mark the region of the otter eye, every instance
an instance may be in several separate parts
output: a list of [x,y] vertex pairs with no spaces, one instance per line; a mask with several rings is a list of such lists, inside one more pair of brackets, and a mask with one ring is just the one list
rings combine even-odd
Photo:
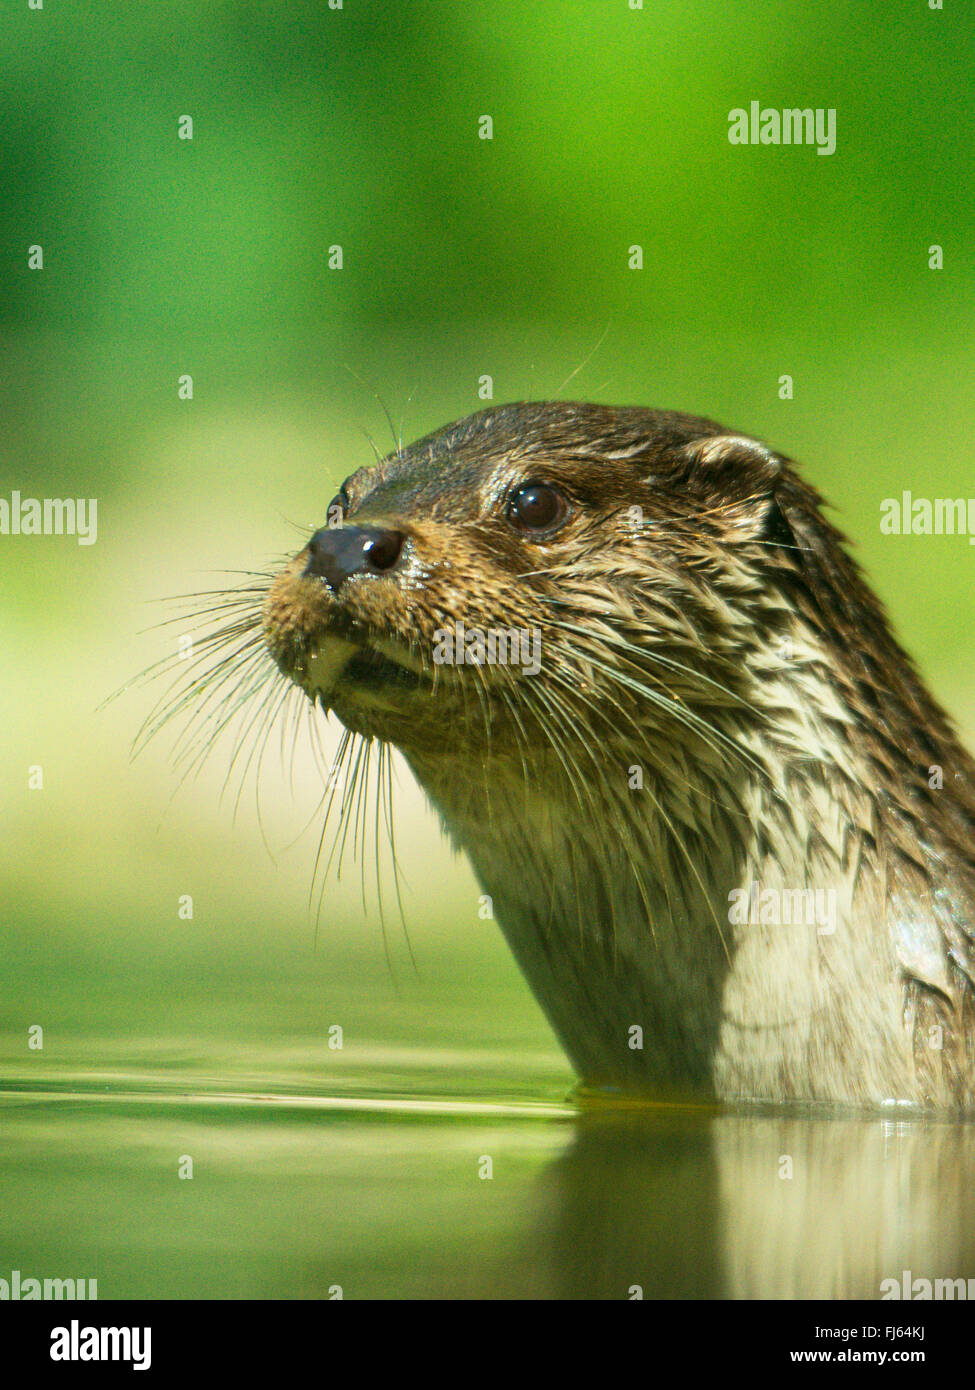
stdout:
[[568,504],[560,491],[550,484],[531,482],[520,487],[510,496],[506,516],[514,528],[524,531],[544,532],[552,529],[565,519],[568,513]]

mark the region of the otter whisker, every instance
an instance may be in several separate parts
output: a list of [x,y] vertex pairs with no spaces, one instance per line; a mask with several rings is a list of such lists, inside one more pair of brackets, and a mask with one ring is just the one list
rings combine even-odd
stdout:
[[[335,787],[335,756],[330,764],[321,745],[319,729],[320,721],[316,718],[317,710],[298,688],[294,686],[294,692],[297,697],[297,707],[292,729],[292,743],[289,761],[289,782],[294,796],[294,764],[297,754],[297,744],[303,728],[307,724],[308,739],[316,769],[321,778],[322,792],[301,828],[284,846],[284,852],[291,850],[304,836],[314,822],[321,821],[323,833],[327,826],[328,806]],[[343,731],[347,739],[347,731]]]
[[[538,721],[563,768],[584,812],[590,810],[596,818],[594,824],[599,824],[604,807],[600,806],[579,766],[564,740],[556,733],[549,720],[543,716]],[[579,727],[567,705],[553,692],[531,691],[533,695],[538,694],[551,711],[560,711],[564,720],[571,724],[575,732],[579,734]],[[602,785],[605,776],[589,744],[584,739],[581,744],[589,754],[596,771],[598,783]],[[615,954],[617,927],[615,913],[615,904],[610,894],[614,950]],[[584,790],[589,805],[587,809],[580,789]]]
[[[688,788],[703,801],[710,802],[731,816],[744,817],[747,813],[739,806],[732,805],[708,791],[705,787],[685,776],[683,780]],[[617,714],[622,716],[628,726],[633,730],[635,737],[633,748],[634,753],[641,752],[652,756],[652,749],[649,744],[647,730],[639,724],[634,712],[617,707]],[[564,687],[572,698],[580,700],[596,720],[604,713],[595,702],[554,669],[551,673],[554,681]]]
[[[715,739],[735,758],[763,777],[767,777],[767,769],[750,751],[741,747],[736,741],[684,704],[639,680],[624,673],[597,656],[588,648],[572,653],[579,659],[592,665],[611,680],[654,704],[676,720],[697,732],[708,745],[716,752]],[[584,636],[591,641],[599,640],[588,628],[552,619],[553,626]],[[631,656],[647,656],[643,649],[609,638],[603,638],[606,644],[624,650]]]
[[418,969],[406,923],[406,918],[402,902],[400,886],[402,870],[396,850],[392,806],[392,750],[390,744],[380,740],[380,772],[385,774],[382,779],[382,796],[383,812],[391,858],[394,886],[400,919],[409,954],[415,973]]
[[[176,717],[190,707],[193,711],[192,717],[183,732],[185,736],[201,719],[204,710],[220,688],[233,679],[239,685],[242,672],[262,668],[259,640],[255,638],[242,643],[211,666],[189,684],[185,684],[186,672],[180,671],[166,692],[155,704],[140,728],[133,743],[132,756],[137,756],[151,739]],[[171,674],[172,668],[168,667],[158,675]]]
[[[691,676],[696,683],[713,688],[725,695],[734,703],[757,715],[761,713],[753,702],[698,669],[679,662],[661,653],[652,645],[638,647],[615,627],[602,639],[627,651],[638,659],[651,661]],[[622,619],[610,610],[586,608],[586,613],[599,617],[611,623],[615,620],[625,622],[627,626],[638,626],[652,638],[657,636],[653,628],[643,620],[629,615]],[[591,630],[580,624],[568,625],[560,620],[552,619],[558,624],[587,637],[593,637]],[[541,601],[555,606],[571,607],[570,601],[552,596],[543,596]]]
[[594,346],[585,357],[566,378],[554,393],[554,397],[558,398],[579,373],[586,367],[602,346],[608,334],[611,325],[608,321],[605,328]]
[[337,850],[336,879],[340,880],[346,844],[358,791],[365,747],[369,741],[367,737],[357,736],[350,757],[351,785],[343,796],[340,806],[340,822],[337,828],[340,833],[337,837],[325,870],[325,877],[327,878],[333,858]]
[[182,678],[209,656],[238,637],[257,632],[260,621],[255,618],[238,620],[195,642],[190,653],[171,653],[150,664],[111,695],[103,703],[103,707],[111,703],[124,692],[152,682],[167,674],[175,672]]
[[[195,602],[188,617],[201,619],[196,628],[204,625],[213,614],[237,610],[254,613],[254,600],[244,597],[224,598],[219,602],[201,608]],[[178,624],[185,625],[188,619],[186,615],[178,613],[140,630],[140,635],[155,631]],[[262,595],[266,592],[266,588],[256,588],[251,592]],[[194,600],[205,595],[193,595]]]
[[[248,698],[274,679],[261,660],[259,647],[248,643],[242,650],[223,660],[165,706],[145,737],[153,737],[175,717],[189,707],[194,711],[173,745],[172,756],[177,764],[186,756],[186,748],[202,738],[209,742],[225,727]],[[233,684],[236,697],[228,707],[222,694],[224,687]],[[207,728],[214,721],[214,727]]]
[[[189,725],[174,750],[173,762],[175,767],[185,767],[183,780],[198,774],[212,753],[218,737],[231,723],[235,715],[245,710],[254,699],[258,699],[258,713],[272,699],[278,687],[278,683],[268,678],[267,673],[261,672],[256,679],[247,684],[233,700],[225,716],[221,716],[213,729]],[[232,763],[239,756],[240,746],[236,745],[231,756]],[[221,792],[221,798],[225,793],[225,787]],[[251,728],[248,724],[245,734]]]
[[365,831],[362,821],[363,806],[367,804],[367,795],[369,783],[369,771],[371,759],[372,741],[367,739],[363,748],[363,765],[361,774],[357,779],[357,795],[355,811],[353,819],[353,841],[352,852],[353,862],[358,860],[360,864],[361,892],[363,911],[367,911],[364,856],[359,855],[360,831],[363,836],[363,844]]
[[[345,816],[346,780],[345,766],[359,740],[359,736],[344,729],[333,760],[329,776],[328,799],[324,814],[309,892],[309,913],[315,902],[315,942],[317,943],[324,892],[339,833]],[[321,870],[326,834],[337,792],[340,794],[339,807],[339,820],[325,867]],[[316,903],[315,901],[315,885],[319,885]]]
[[[692,872],[698,880],[699,885],[704,891],[704,884],[698,873],[682,836],[678,834],[670,817],[665,814],[659,801],[645,780],[642,788],[648,792],[670,833],[672,843],[686,860]],[[655,937],[654,926],[654,915],[641,878],[637,875],[637,884],[647,912],[651,932]],[[705,897],[726,954],[728,949],[721,924],[705,892]],[[579,739],[580,746],[588,748],[588,743],[583,735]],[[668,884],[670,875],[664,871],[662,875],[664,883]],[[576,724],[577,735],[581,735],[581,731]]]
[[372,449],[376,462],[381,461],[382,454],[370,433],[361,424],[357,427],[364,436]]
[[370,392],[383,411],[391,435],[394,451],[398,457],[402,452],[402,439],[398,435],[388,406],[375,387],[366,382],[349,364],[344,364],[345,368],[362,387]]
[[[596,636],[591,629],[579,624],[569,624],[553,618],[552,625],[585,637],[590,640],[597,640],[625,653],[634,669],[641,670],[641,662],[656,665],[688,675],[694,682],[714,689],[727,697],[730,702],[748,710],[759,719],[765,719],[764,714],[754,704],[722,684],[693,668],[664,655],[650,646],[638,646],[616,632]],[[667,692],[676,709],[698,719],[703,718],[693,712],[671,692]],[[710,722],[705,725],[715,736],[724,739],[728,738]],[[736,743],[735,750],[739,755],[751,756]],[[758,764],[755,770],[766,776],[768,771]]]
[[[645,908],[651,935],[655,937],[655,912],[652,907],[646,887],[638,868],[639,860],[639,843],[624,819],[623,828],[626,841],[631,850],[630,862],[633,876]],[[589,751],[591,760],[601,781],[605,783],[605,777],[586,738],[577,723],[573,722],[579,745]],[[661,879],[664,884],[669,908],[671,904],[669,880],[670,876],[663,862],[658,845],[657,850]],[[557,672],[553,672],[553,679],[575,697],[579,694],[568,681],[560,678]],[[585,696],[583,701],[598,717],[599,709]],[[682,840],[677,840],[677,847],[682,853],[686,853]],[[636,733],[640,734],[639,726],[627,715],[628,722],[632,722]],[[611,802],[614,789],[609,788],[609,798]],[[720,935],[722,929],[715,918]],[[559,698],[559,702],[564,708],[565,702]],[[616,825],[617,834],[621,828]]]
[[[233,769],[241,755],[246,741],[252,729],[256,728],[253,745],[241,770],[238,787],[234,802],[233,819],[236,819],[246,778],[259,746],[255,786],[259,793],[261,763],[269,734],[275,719],[292,693],[293,687],[283,680],[278,690],[273,683],[241,734],[229,763],[220,797],[221,801],[230,782]],[[275,702],[275,692],[278,697]]]

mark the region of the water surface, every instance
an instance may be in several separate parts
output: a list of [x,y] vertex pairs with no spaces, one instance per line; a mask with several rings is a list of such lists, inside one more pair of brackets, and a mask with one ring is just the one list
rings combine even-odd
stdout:
[[321,1087],[318,1058],[274,1048],[235,1066],[229,1056],[193,1061],[189,1047],[178,1067],[169,1043],[170,1062],[121,1071],[48,1067],[43,1078],[6,1067],[0,1094],[0,1276],[95,1278],[102,1298],[374,1298],[723,1298],[879,1297],[881,1279],[975,1277],[972,1126],[902,1117],[748,1114],[599,1103],[580,1108],[566,1097],[564,1065],[556,1053],[497,1055],[376,1046]]

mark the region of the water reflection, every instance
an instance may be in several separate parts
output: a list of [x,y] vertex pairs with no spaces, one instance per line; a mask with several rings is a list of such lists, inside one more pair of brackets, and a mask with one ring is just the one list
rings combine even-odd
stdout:
[[764,1114],[714,1114],[660,1110],[633,1113],[581,1114],[573,1143],[551,1166],[544,1178],[554,1295],[573,1298],[627,1298],[638,1286],[646,1298],[880,1298],[882,1280],[903,1278],[975,1278],[975,1125],[913,1118]]

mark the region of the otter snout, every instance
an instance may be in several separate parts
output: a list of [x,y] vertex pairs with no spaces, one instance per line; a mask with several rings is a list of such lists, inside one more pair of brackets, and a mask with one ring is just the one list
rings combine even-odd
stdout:
[[394,568],[401,555],[405,538],[402,532],[381,527],[345,525],[341,527],[323,527],[314,534],[308,544],[308,559],[303,573],[305,577],[316,577],[324,580],[336,594],[345,581],[356,575],[386,573]]

